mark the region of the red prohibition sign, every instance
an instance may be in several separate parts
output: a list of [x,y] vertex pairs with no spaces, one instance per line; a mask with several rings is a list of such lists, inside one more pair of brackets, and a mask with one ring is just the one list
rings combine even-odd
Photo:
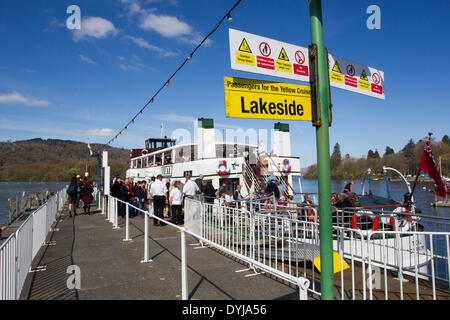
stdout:
[[269,56],[270,56],[271,52],[271,48],[270,47],[266,42],[262,42],[259,47],[259,49],[262,55],[266,57]]
[[296,60],[299,64],[303,64],[305,62],[305,58],[303,53],[301,51],[297,51],[295,54],[295,58]]
[[375,84],[379,84],[380,82],[380,77],[378,73],[374,73],[372,76],[372,79]]

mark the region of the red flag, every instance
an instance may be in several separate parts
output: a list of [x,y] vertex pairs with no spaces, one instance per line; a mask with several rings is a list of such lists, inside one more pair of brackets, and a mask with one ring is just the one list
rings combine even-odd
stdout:
[[431,135],[430,133],[424,149],[419,167],[422,170],[428,174],[435,182],[435,191],[437,195],[441,197],[445,197],[447,193],[446,187],[443,182],[440,174],[438,170],[433,156],[431,150],[430,145]]

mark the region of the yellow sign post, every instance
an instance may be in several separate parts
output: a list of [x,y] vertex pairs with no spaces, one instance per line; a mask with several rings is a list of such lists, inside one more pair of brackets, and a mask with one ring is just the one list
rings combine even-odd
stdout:
[[291,84],[239,78],[224,77],[226,116],[234,118],[274,119],[283,120],[295,120],[312,121],[311,100],[311,94],[309,86]]

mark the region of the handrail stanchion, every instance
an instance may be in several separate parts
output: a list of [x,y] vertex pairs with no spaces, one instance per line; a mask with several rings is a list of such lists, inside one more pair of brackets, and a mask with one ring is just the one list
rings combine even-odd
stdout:
[[131,239],[129,237],[129,206],[127,203],[126,210],[126,236],[124,240],[122,241],[131,241]]
[[308,300],[308,290],[310,283],[308,279],[301,277],[300,276],[297,280],[297,284],[299,289],[299,300]]
[[181,232],[181,264],[182,284],[182,300],[188,300],[188,294],[187,275],[187,265],[186,244],[186,237],[184,229],[182,229]]
[[[120,229],[120,227],[118,225],[118,214],[119,200],[117,199],[115,199],[115,203],[116,203],[115,207],[114,218],[114,229]],[[121,204],[124,205],[124,203]]]
[[149,219],[148,215],[150,214],[149,212],[145,212],[144,221],[144,231],[145,235],[144,242],[144,260],[141,261],[141,263],[151,262],[153,260],[149,259],[149,226],[148,219]]

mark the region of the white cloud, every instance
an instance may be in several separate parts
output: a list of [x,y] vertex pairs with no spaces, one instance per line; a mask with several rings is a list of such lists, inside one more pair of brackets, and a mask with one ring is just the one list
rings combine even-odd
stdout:
[[117,35],[118,31],[110,21],[100,17],[87,17],[81,20],[81,29],[77,30],[74,30],[74,40],[77,41],[83,40],[89,37],[93,37],[99,39],[110,37]]
[[90,136],[96,136],[107,137],[115,135],[115,131],[112,129],[107,128],[103,128],[101,129],[97,129],[81,130],[77,131],[78,133]]
[[81,54],[79,54],[80,59],[86,62],[87,63],[94,65],[98,64],[97,63],[93,61],[93,60]]
[[12,91],[14,92],[0,94],[0,103],[9,104],[24,104],[30,106],[47,106],[51,103],[45,100],[40,100],[36,98],[32,97],[26,97],[19,93],[15,91]]
[[144,15],[139,25],[139,27],[145,30],[152,30],[157,32],[161,35],[165,37],[176,37],[190,35],[193,31],[191,26],[175,17],[171,16],[163,15],[158,15],[151,13],[147,13],[149,14]]
[[149,43],[144,39],[139,37],[127,36],[126,37],[132,41],[137,45],[142,48],[145,48],[151,51],[157,52],[158,53],[162,56],[164,57],[168,57],[177,55],[176,53],[170,50],[166,50],[156,46]]

